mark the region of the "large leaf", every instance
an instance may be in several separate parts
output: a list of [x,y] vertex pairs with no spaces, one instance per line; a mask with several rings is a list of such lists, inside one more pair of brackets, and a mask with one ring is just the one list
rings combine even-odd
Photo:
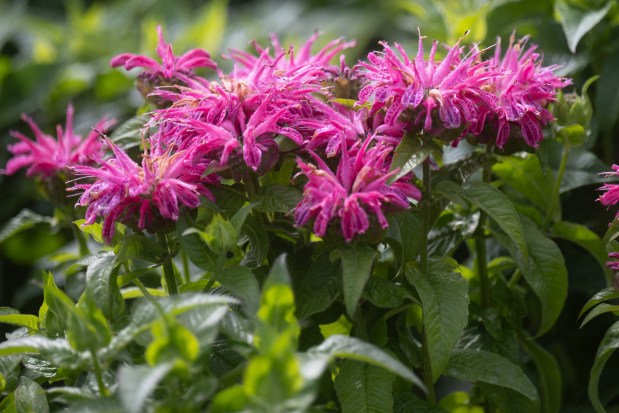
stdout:
[[608,56],[603,65],[596,89],[595,116],[601,133],[605,139],[614,139],[613,130],[619,117],[619,94],[615,92],[619,87],[619,76],[616,76],[616,70],[619,65],[619,53],[613,53]]
[[588,388],[588,394],[596,412],[600,413],[606,411],[601,401],[600,401],[598,388],[600,376],[606,363],[615,350],[619,347],[619,321],[617,321],[607,330],[598,348],[594,363],[591,369]]
[[215,274],[216,280],[233,294],[240,298],[247,307],[248,314],[253,314],[258,310],[260,297],[260,291],[258,283],[253,273],[248,268],[240,266],[231,266],[226,268],[225,268],[221,274]]
[[537,392],[535,387],[524,373],[521,368],[508,360],[494,353],[481,350],[457,350],[452,353],[449,363],[445,371],[446,375],[465,381],[476,383],[485,383],[504,387],[518,392],[531,400],[537,399]]
[[41,386],[35,382],[24,376],[22,376],[19,385],[15,391],[15,405],[17,413],[49,413],[49,408],[45,392]]
[[293,285],[295,293],[296,309],[296,316],[300,319],[306,318],[314,314],[319,313],[327,309],[336,299],[341,293],[338,284],[338,278],[341,273],[341,267],[339,262],[332,262],[329,257],[329,253],[324,253],[315,259],[306,273],[303,273],[293,279]]
[[23,209],[14,217],[5,224],[0,232],[0,243],[13,235],[31,228],[36,225],[43,224],[50,226],[57,225],[57,220],[53,218],[40,215],[28,209]]
[[465,184],[464,188],[450,181],[443,181],[436,185],[435,191],[441,193],[453,202],[460,203],[462,198],[472,203],[487,213],[490,218],[506,233],[516,246],[525,259],[527,255],[527,248],[522,225],[518,214],[510,200],[499,190],[487,184],[476,182]]
[[402,266],[417,256],[420,246],[420,239],[419,234],[421,234],[423,225],[421,217],[417,211],[405,211],[404,212],[394,215],[390,222],[387,232],[387,238],[391,238],[397,242],[397,247],[395,248],[399,254]]
[[534,340],[528,337],[520,337],[520,342],[535,364],[539,379],[539,386],[541,390],[540,398],[541,400],[541,411],[545,413],[557,413],[561,410],[562,390],[562,376],[560,367],[555,357]]
[[468,286],[465,280],[446,265],[432,262],[428,274],[423,274],[413,267],[407,266],[405,274],[407,278],[417,291],[421,300],[423,312],[423,321],[431,364],[432,376],[434,382],[440,377],[448,363],[450,355],[468,322]]
[[366,283],[370,276],[376,252],[373,248],[366,244],[351,244],[343,247],[339,249],[342,265],[344,299],[347,312],[350,317],[353,317],[357,307],[357,303],[361,296]]
[[598,262],[602,268],[603,272],[607,270],[605,263],[607,259],[607,256],[601,238],[595,233],[583,225],[565,221],[559,221],[554,223],[551,229],[551,235],[554,237],[561,238],[572,242],[580,246],[592,255]]
[[518,264],[526,281],[539,299],[541,306],[541,319],[537,334],[542,335],[550,329],[557,319],[563,308],[567,294],[568,280],[568,273],[562,253],[556,244],[548,238],[530,221],[525,220],[524,224],[527,247],[529,252],[528,263],[523,264],[524,259],[506,239],[505,235],[498,230],[494,231],[496,237],[510,252]]
[[0,356],[28,353],[35,353],[40,354],[45,358],[61,366],[72,367],[80,366],[84,360],[84,355],[73,350],[66,339],[51,339],[38,335],[32,336],[27,336],[7,341],[0,343]]
[[125,304],[119,289],[114,269],[115,265],[115,255],[106,255],[101,257],[89,266],[86,272],[86,284],[91,293],[94,301],[107,319],[113,320],[122,314]]
[[28,328],[29,330],[36,331],[38,330],[39,319],[37,316],[25,314],[19,314],[18,310],[10,311],[2,311],[6,309],[2,306],[0,309],[0,323],[9,324]]
[[565,0],[556,0],[554,6],[555,12],[558,17],[566,37],[569,49],[572,53],[576,53],[576,48],[582,37],[595,27],[604,17],[610,9],[613,3],[609,1],[599,9],[594,9],[584,10],[571,4],[571,3]]
[[319,345],[308,350],[307,355],[316,361],[322,360],[324,363],[328,363],[337,357],[362,361],[380,367],[397,375],[409,381],[424,390],[424,386],[418,377],[407,367],[399,361],[379,348],[371,344],[352,337],[340,335],[332,335]]
[[347,360],[342,364],[336,377],[334,385],[342,411],[342,413],[387,413],[393,411],[393,401],[392,390],[394,375],[386,370],[370,365],[353,360]]

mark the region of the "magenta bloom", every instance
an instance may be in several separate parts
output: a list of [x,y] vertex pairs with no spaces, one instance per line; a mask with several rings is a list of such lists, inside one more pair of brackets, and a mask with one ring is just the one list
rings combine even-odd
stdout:
[[[597,199],[602,205],[607,206],[616,205],[619,201],[619,184],[606,183],[599,189],[606,192]],[[605,172],[601,174],[607,176],[619,176],[619,165],[613,164],[611,168],[612,168],[613,172]]]
[[114,225],[116,221],[136,225],[141,230],[145,229],[154,232],[156,225],[161,219],[178,220],[180,206],[198,208],[201,194],[214,201],[213,196],[206,186],[217,181],[212,176],[202,177],[206,169],[193,167],[186,151],[156,155],[145,153],[140,166],[132,160],[126,154],[110,141],[106,140],[107,146],[113,151],[114,157],[100,161],[101,167],[76,166],[72,169],[83,178],[94,178],[94,183],[77,184],[69,190],[84,190],[76,205],[87,207],[85,224],[93,224],[98,216],[104,217],[102,236],[108,243],[114,235]]
[[614,272],[619,272],[619,252],[612,252],[608,254],[610,261],[607,261],[606,264],[607,267]]
[[444,128],[451,129],[474,125],[479,120],[477,107],[484,103],[479,97],[483,92],[481,88],[490,75],[484,70],[485,64],[479,62],[479,51],[474,49],[466,56],[462,57],[463,50],[458,43],[450,49],[446,57],[440,62],[435,61],[437,42],[433,43],[428,60],[424,58],[423,38],[420,34],[417,55],[413,61],[399,44],[394,44],[400,56],[386,43],[382,42],[383,52],[371,52],[368,56],[369,62],[361,62],[358,67],[367,69],[366,77],[371,82],[359,92],[359,103],[365,103],[372,99],[374,111],[386,107],[385,124],[394,125],[405,110],[410,110],[413,124],[428,132],[442,129],[433,124],[433,115],[438,114]]
[[498,131],[496,143],[499,147],[503,147],[510,136],[511,125],[517,125],[521,131],[523,138],[529,146],[536,147],[543,138],[542,127],[553,119],[553,115],[544,107],[549,103],[556,100],[557,89],[563,88],[572,83],[569,79],[557,77],[553,72],[556,66],[542,67],[542,56],[535,52],[537,45],[526,48],[526,37],[516,43],[513,34],[505,54],[501,59],[501,41],[498,37],[494,56],[491,60],[491,70],[496,72],[496,76],[492,77],[487,89],[494,94],[494,105],[486,115],[490,118],[495,118]]
[[27,176],[37,176],[43,178],[49,178],[66,169],[73,166],[91,163],[95,159],[101,157],[104,148],[98,138],[99,132],[104,132],[115,122],[103,119],[99,121],[85,139],[75,133],[73,129],[73,119],[74,111],[71,104],[67,109],[66,125],[64,130],[61,125],[57,125],[57,139],[42,132],[35,122],[28,116],[22,114],[22,119],[28,123],[35,136],[35,142],[18,131],[10,131],[11,135],[21,141],[8,146],[8,150],[15,156],[8,161],[5,169],[0,172],[10,176],[23,167],[27,167]]
[[216,62],[212,61],[208,52],[200,49],[193,49],[179,57],[174,55],[171,44],[165,43],[163,36],[161,27],[159,25],[157,29],[159,41],[156,50],[162,62],[160,63],[150,57],[128,53],[124,53],[114,57],[110,62],[111,67],[123,66],[126,70],[130,70],[136,67],[141,67],[145,69],[145,73],[154,77],[161,76],[166,79],[170,79],[177,78],[187,83],[194,77],[192,70],[199,67],[205,67],[213,69],[217,68]]
[[331,221],[339,221],[343,237],[348,242],[356,235],[365,233],[370,226],[370,215],[375,216],[380,226],[384,229],[389,225],[384,214],[385,209],[405,209],[409,207],[409,198],[421,200],[421,191],[410,183],[410,177],[402,178],[390,184],[388,182],[397,171],[388,172],[388,156],[393,149],[388,146],[376,146],[369,148],[371,137],[356,151],[343,150],[337,171],[333,173],[330,169],[319,157],[315,156],[318,167],[298,160],[298,165],[308,181],[304,189],[303,199],[297,206],[295,212],[296,225],[301,226],[314,219],[314,233],[320,236],[324,236]]

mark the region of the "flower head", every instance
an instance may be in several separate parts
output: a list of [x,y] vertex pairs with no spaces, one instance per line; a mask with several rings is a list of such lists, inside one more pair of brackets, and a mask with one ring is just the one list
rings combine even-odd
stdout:
[[[606,192],[597,199],[602,205],[607,206],[616,205],[619,201],[619,184],[606,183],[599,189]],[[614,164],[611,168],[612,168],[613,172],[605,172],[601,174],[607,176],[619,176],[619,165]]]
[[57,139],[44,133],[30,117],[22,114],[22,119],[29,125],[35,137],[34,142],[22,133],[15,131],[10,132],[11,136],[18,138],[19,142],[8,146],[8,150],[14,155],[8,162],[5,169],[0,172],[11,175],[22,168],[27,167],[27,177],[35,176],[43,178],[50,178],[72,166],[92,163],[94,159],[101,157],[103,153],[103,147],[98,138],[99,134],[114,124],[114,121],[102,119],[95,126],[85,139],[73,131],[73,120],[74,110],[71,104],[67,109],[66,124],[64,130],[61,125],[57,126]]
[[188,152],[180,151],[173,154],[169,151],[160,155],[144,154],[140,166],[109,140],[105,140],[114,156],[109,159],[100,161],[100,168],[85,166],[76,166],[72,169],[83,178],[94,178],[94,183],[76,184],[69,190],[83,190],[76,205],[87,206],[85,225],[95,223],[97,216],[103,217],[103,238],[108,242],[113,238],[115,221],[137,225],[138,229],[154,230],[154,225],[162,219],[177,220],[179,216],[179,208],[183,205],[189,208],[197,208],[200,204],[200,195],[215,199],[206,186],[217,182],[212,176],[202,176],[205,171],[204,167],[194,167],[188,159]]
[[308,178],[302,200],[295,209],[295,221],[299,227],[314,219],[314,232],[320,236],[324,235],[330,222],[339,221],[342,234],[347,243],[359,234],[363,234],[369,229],[371,222],[370,216],[375,216],[380,226],[384,229],[389,225],[384,214],[385,208],[404,209],[409,208],[409,198],[420,200],[421,192],[410,183],[410,177],[402,178],[390,184],[389,181],[397,171],[388,172],[388,157],[392,150],[390,146],[376,146],[368,148],[373,139],[367,139],[359,149],[348,150],[344,148],[335,174],[319,157],[315,156],[318,167],[298,160],[298,165],[302,174]]
[[217,68],[216,63],[211,60],[209,53],[201,49],[193,49],[178,57],[174,55],[171,44],[165,43],[162,32],[161,26],[157,26],[158,38],[158,44],[156,50],[162,62],[160,63],[150,57],[129,53],[125,53],[115,56],[110,62],[111,67],[123,66],[126,70],[130,70],[136,67],[141,67],[145,69],[144,73],[153,78],[160,76],[168,80],[176,78],[187,83],[193,78],[193,69],[200,67],[205,67],[213,69]]

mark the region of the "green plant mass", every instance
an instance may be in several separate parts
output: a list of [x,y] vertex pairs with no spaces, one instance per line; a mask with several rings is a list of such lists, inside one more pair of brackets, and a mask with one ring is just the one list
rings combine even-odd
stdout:
[[616,1],[431,1],[427,0],[322,2],[318,1],[110,1],[25,2],[0,0],[0,166],[0,188],[4,195],[0,216],[0,412],[253,412],[398,412],[506,413],[611,412],[619,408],[616,355],[619,342],[619,225],[614,215],[619,198],[617,155],[614,143],[619,118],[617,62],[619,10]]

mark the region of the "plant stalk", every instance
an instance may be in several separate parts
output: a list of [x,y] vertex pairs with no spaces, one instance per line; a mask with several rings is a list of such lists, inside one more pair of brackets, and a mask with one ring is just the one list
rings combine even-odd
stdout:
[[164,231],[158,231],[157,234],[157,238],[166,255],[166,257],[163,263],[163,269],[165,281],[167,289],[168,295],[173,295],[178,294],[178,290],[176,280],[168,246],[167,239],[166,235]]
[[569,142],[565,141],[563,146],[562,155],[558,172],[556,179],[554,183],[552,191],[550,204],[543,222],[542,231],[545,232],[548,230],[552,220],[552,215],[556,207],[558,202],[560,203],[560,187],[567,167],[567,163],[569,156],[570,151],[570,147]]
[[107,389],[103,380],[102,370],[97,357],[95,350],[91,349],[90,353],[93,361],[94,371],[97,382],[98,388],[101,396],[106,397],[110,395]]

